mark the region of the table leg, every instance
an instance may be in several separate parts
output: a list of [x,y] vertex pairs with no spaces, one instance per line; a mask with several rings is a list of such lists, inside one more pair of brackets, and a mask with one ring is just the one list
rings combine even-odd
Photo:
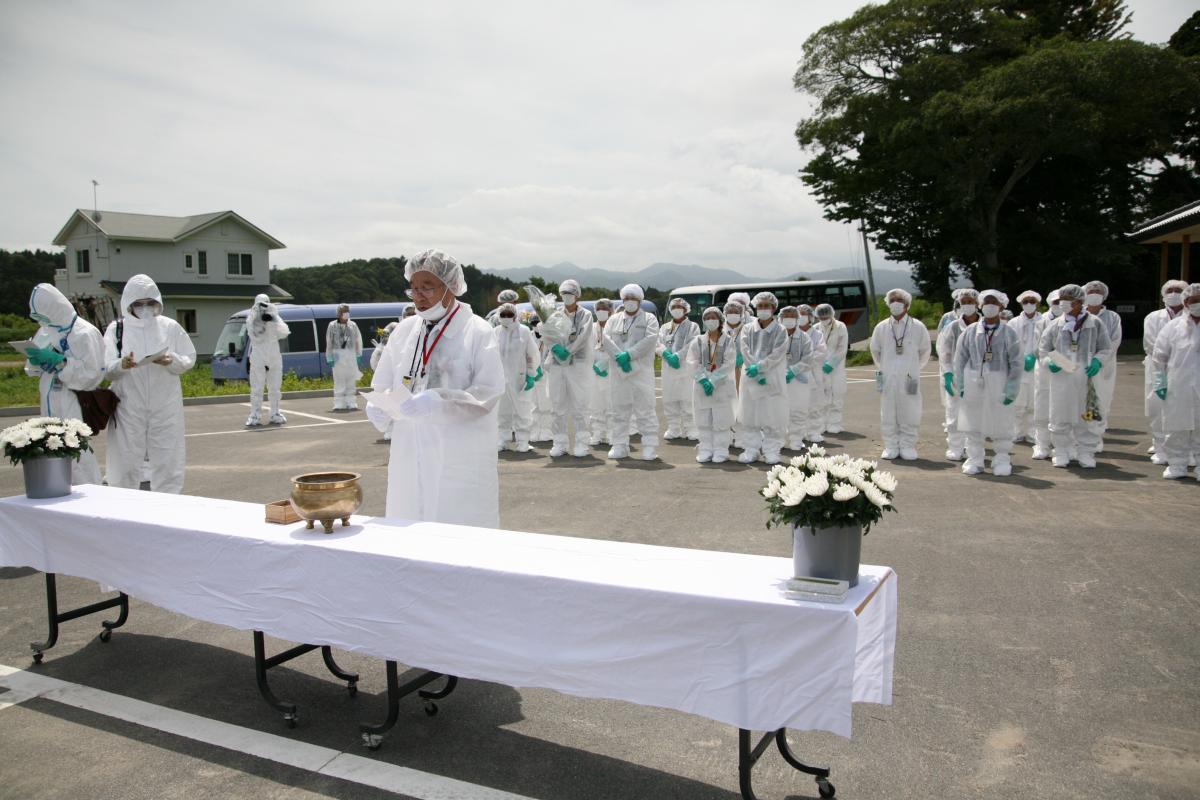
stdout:
[[254,638],[256,682],[263,697],[270,706],[281,713],[288,727],[295,727],[298,719],[296,704],[282,701],[276,697],[270,688],[267,679],[267,670],[296,658],[318,648],[322,649],[322,656],[327,669],[338,678],[347,681],[347,690],[352,697],[357,694],[358,674],[345,671],[334,661],[330,646],[307,644],[298,645],[268,658],[265,654],[265,640],[263,632],[255,630]]
[[[389,659],[386,663],[387,689],[387,718],[378,725],[360,724],[360,730],[364,746],[371,750],[378,750],[382,743],[384,737],[397,722],[399,715],[399,702],[401,698],[415,692],[427,701],[425,710],[431,717],[437,713],[437,706],[431,700],[445,698],[453,691],[457,683],[457,678],[453,676],[445,676],[441,673],[433,672],[424,672],[402,686],[399,684],[397,663]],[[440,690],[434,691],[420,691],[425,686],[443,677],[447,677],[447,685]]]
[[810,767],[800,761],[791,750],[786,739],[786,729],[782,728],[765,734],[757,744],[751,745],[751,731],[739,728],[739,778],[741,794],[745,800],[756,800],[752,785],[752,769],[774,740],[784,760],[796,770],[815,777],[820,798],[831,798],[835,796],[836,788],[829,782],[830,768]]
[[98,638],[103,642],[109,642],[112,630],[125,624],[128,618],[128,596],[122,592],[116,597],[64,612],[59,612],[57,599],[56,574],[47,572],[45,576],[47,606],[48,634],[46,641],[30,644],[35,663],[42,663],[45,651],[50,649],[56,644],[61,623],[112,608],[119,608],[118,618],[114,621],[102,621],[102,630]]

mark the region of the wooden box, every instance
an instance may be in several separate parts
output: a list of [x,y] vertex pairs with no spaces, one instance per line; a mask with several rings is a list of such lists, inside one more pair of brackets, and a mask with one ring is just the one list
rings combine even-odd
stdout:
[[298,522],[302,519],[295,511],[291,504],[290,500],[285,499],[265,504],[265,519],[267,523],[288,524]]

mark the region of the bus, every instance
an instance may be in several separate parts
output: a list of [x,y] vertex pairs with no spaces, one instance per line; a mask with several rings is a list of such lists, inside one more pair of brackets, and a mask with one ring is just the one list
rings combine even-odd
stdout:
[[[332,371],[324,356],[326,328],[336,319],[337,304],[302,305],[282,304],[277,306],[280,317],[289,325],[289,336],[280,341],[284,373],[293,372],[300,377],[331,377]],[[249,308],[228,317],[215,345],[211,366],[214,383],[220,384],[228,380],[248,380],[247,336],[245,326]],[[373,348],[372,341],[379,339],[378,330],[390,323],[401,319],[409,302],[389,302],[385,303],[351,303],[351,321],[358,325],[362,338],[364,350],[359,363],[360,369],[368,369]]]
[[687,286],[670,291],[670,298],[681,297],[691,305],[689,318],[699,323],[703,311],[711,306],[723,307],[730,295],[736,292],[745,292],[752,298],[759,292],[770,292],[778,298],[781,307],[806,304],[814,308],[821,303],[827,303],[834,308],[838,319],[847,326],[850,344],[870,338],[871,330],[868,313],[868,299],[864,280],[823,280],[819,281],[783,281],[768,283],[755,283]]

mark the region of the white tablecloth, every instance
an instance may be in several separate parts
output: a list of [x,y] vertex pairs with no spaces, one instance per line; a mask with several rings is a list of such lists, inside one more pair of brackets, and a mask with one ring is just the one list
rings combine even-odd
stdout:
[[859,585],[840,606],[789,599],[782,590],[791,559],[363,517],[329,535],[294,525],[266,524],[261,505],[85,485],[64,498],[37,500],[15,497],[0,500],[0,565],[25,566],[117,585],[132,596],[190,617],[299,642],[325,644],[452,675],[675,709],[749,729],[820,729],[851,736],[851,702],[891,703],[898,582],[888,567],[863,566]]

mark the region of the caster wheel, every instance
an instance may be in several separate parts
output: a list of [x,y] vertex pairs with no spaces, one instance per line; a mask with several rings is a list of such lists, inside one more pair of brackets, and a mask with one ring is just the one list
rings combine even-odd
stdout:
[[44,653],[40,651],[33,653],[33,660],[35,664],[41,664],[43,661]]
[[819,796],[822,798],[832,798],[835,796],[836,788],[827,780],[819,779],[817,780]]
[[106,628],[99,633],[98,637],[100,641],[106,643],[110,641],[112,633],[111,629]]
[[433,702],[427,702],[424,707],[424,710],[427,716],[432,717],[437,715],[439,710],[437,704]]
[[296,728],[297,724],[297,716],[294,715],[290,716],[285,716],[284,721],[287,727],[291,729]]
[[347,685],[347,690],[350,697],[356,697],[358,691],[356,682],[349,682]]

